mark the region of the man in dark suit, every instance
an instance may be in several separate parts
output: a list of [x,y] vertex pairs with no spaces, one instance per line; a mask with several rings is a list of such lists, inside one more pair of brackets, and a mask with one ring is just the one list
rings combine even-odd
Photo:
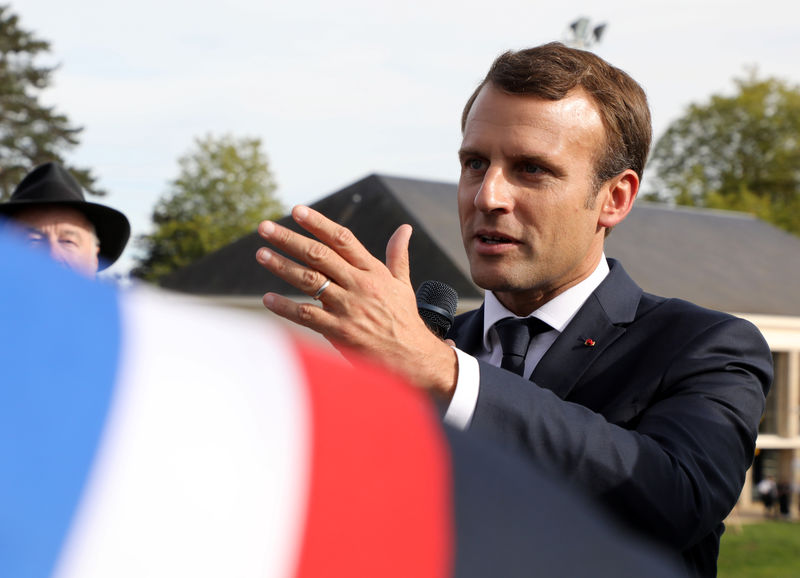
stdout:
[[386,266],[370,256],[349,232],[307,208],[294,208],[293,218],[320,241],[298,236],[268,221],[258,228],[264,239],[305,263],[305,267],[264,248],[256,256],[263,266],[322,302],[321,308],[268,293],[263,302],[274,313],[318,331],[345,351],[355,349],[383,362],[446,400],[445,421],[521,451],[530,461],[606,504],[620,519],[670,548],[692,575],[714,576],[724,518],[735,504],[753,456],[757,428],[772,377],[771,354],[757,328],[742,320],[681,301],[644,294],[617,262],[604,258],[604,237],[627,216],[637,195],[651,140],[650,116],[645,94],[635,81],[593,54],[554,43],[500,56],[466,105],[462,119],[461,174],[457,196],[462,235],[474,282],[487,290],[483,307],[458,318],[450,334],[451,350],[427,332],[415,314],[414,294],[408,279],[408,226],[400,227],[388,244]]

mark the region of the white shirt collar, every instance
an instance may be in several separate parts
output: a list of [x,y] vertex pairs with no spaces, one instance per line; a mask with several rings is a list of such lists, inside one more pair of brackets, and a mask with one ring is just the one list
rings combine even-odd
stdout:
[[[533,312],[529,316],[539,318],[560,333],[573,318],[584,303],[609,273],[609,267],[604,254],[603,254],[595,270],[585,279],[552,299]],[[486,351],[490,351],[489,330],[498,321],[507,317],[517,317],[502,305],[494,294],[486,290],[484,300],[483,346]]]

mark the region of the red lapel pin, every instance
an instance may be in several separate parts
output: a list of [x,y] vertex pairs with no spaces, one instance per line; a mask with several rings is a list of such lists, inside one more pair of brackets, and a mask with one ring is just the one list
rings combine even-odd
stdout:
[[584,341],[584,345],[589,347],[593,347],[597,344],[596,343],[593,339],[589,338],[588,338]]

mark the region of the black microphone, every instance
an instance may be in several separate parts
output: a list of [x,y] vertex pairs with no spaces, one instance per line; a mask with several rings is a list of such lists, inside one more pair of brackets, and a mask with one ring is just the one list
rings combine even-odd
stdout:
[[452,325],[458,302],[458,296],[455,290],[445,283],[433,280],[429,280],[422,283],[416,293],[418,311],[420,316],[431,331],[439,337],[443,338]]

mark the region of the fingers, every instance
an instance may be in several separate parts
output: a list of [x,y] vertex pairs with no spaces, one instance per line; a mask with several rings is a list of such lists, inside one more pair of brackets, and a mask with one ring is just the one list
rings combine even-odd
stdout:
[[[320,298],[319,291],[331,277],[316,269],[303,266],[267,248],[262,248],[257,251],[256,256],[257,261],[264,267],[288,283],[311,297]],[[331,296],[332,283],[325,287],[326,296]]]
[[256,254],[257,262],[293,286],[312,296],[327,278],[333,279],[338,283],[347,283],[347,262],[324,244],[269,221],[264,221],[259,226],[258,231],[261,236],[277,249],[306,264],[307,267],[267,248],[260,248]]
[[319,331],[323,328],[330,326],[333,322],[332,316],[322,308],[310,303],[299,303],[280,295],[273,293],[268,293],[263,296],[262,301],[266,308],[277,315],[294,323]]
[[339,255],[347,262],[358,269],[367,270],[375,265],[376,260],[369,252],[356,238],[350,230],[332,221],[316,211],[305,206],[296,206],[292,212],[293,219],[302,227],[309,232]]
[[299,225],[315,236],[318,240],[313,239],[270,221],[265,221],[260,224],[258,230],[259,234],[277,249],[304,263],[310,270],[266,249],[257,252],[257,260],[268,269],[289,283],[312,296],[323,281],[314,273],[318,272],[346,289],[351,288],[357,282],[353,278],[359,271],[367,271],[383,265],[379,260],[375,259],[348,229],[337,224],[308,207],[298,206],[293,210],[292,215]]
[[405,224],[400,226],[394,233],[388,242],[386,252],[386,263],[388,268],[396,279],[403,281],[410,285],[410,270],[408,248],[412,230],[410,225]]

